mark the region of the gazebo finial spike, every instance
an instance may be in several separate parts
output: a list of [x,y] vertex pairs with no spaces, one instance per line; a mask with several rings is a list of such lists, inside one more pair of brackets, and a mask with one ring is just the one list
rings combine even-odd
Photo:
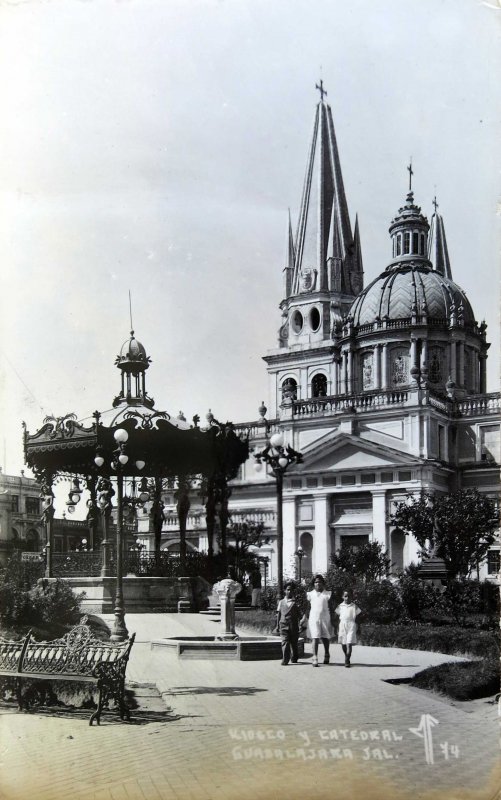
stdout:
[[133,336],[134,332],[133,326],[132,313],[131,292],[129,288],[128,292],[129,296],[129,306],[130,320],[130,324],[131,336]]

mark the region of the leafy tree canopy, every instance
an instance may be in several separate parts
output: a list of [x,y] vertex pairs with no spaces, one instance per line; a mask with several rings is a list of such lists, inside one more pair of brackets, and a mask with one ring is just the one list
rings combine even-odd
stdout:
[[361,577],[365,582],[376,580],[388,574],[391,564],[391,560],[381,544],[377,542],[368,542],[359,547],[343,545],[331,558],[331,564],[341,571],[349,573],[355,577]]
[[428,557],[432,555],[442,558],[451,577],[466,577],[485,557],[495,538],[495,532],[498,526],[498,512],[494,501],[475,490],[461,490],[450,494],[436,495],[422,491],[419,496],[411,495],[404,501],[397,504],[394,512],[390,518],[390,523],[405,534],[413,534],[420,547],[423,556]]

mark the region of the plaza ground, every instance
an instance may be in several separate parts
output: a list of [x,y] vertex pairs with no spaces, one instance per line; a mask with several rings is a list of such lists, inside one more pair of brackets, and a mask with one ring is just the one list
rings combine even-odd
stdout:
[[19,713],[11,706],[0,706],[0,797],[9,800],[31,797],[37,800],[217,800],[324,798],[489,798],[499,797],[498,712],[493,698],[459,704],[399,682],[430,665],[452,660],[452,656],[393,648],[355,647],[351,669],[344,668],[340,645],[333,644],[331,664],[314,669],[307,657],[297,665],[281,666],[279,661],[253,661],[178,659],[172,650],[151,650],[150,640],[168,636],[217,633],[218,621],[198,614],[127,615],[128,630],[137,634],[127,672],[139,705],[128,724],[118,721],[114,715],[105,713],[100,727],[88,725],[89,711],[45,710],[35,713]]

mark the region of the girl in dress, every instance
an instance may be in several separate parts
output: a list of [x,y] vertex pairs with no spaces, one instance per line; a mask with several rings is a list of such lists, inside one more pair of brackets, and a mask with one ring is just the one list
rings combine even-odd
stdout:
[[314,581],[314,589],[306,594],[309,605],[308,624],[308,636],[312,639],[313,651],[312,665],[318,668],[318,649],[321,638],[324,648],[324,664],[328,664],[330,660],[329,645],[330,640],[334,635],[334,630],[331,621],[330,608],[331,592],[325,590],[325,583],[324,578],[320,575],[316,575]]
[[345,655],[345,667],[351,667],[350,661],[352,651],[352,647],[356,642],[356,616],[362,612],[352,601],[352,597],[350,591],[343,591],[343,602],[335,608],[335,613],[339,616],[338,641],[342,646],[343,651]]

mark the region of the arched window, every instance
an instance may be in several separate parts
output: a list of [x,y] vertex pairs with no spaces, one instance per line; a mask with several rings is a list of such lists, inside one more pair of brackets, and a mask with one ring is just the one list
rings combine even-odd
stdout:
[[410,233],[405,231],[404,236],[404,254],[408,254],[410,251]]
[[421,255],[425,255],[425,235],[426,234],[422,233],[420,235],[420,253]]
[[318,373],[313,378],[311,384],[312,397],[316,398],[319,397],[325,397],[327,394],[327,379],[325,375]]
[[419,236],[418,232],[413,232],[412,239],[413,242],[412,247],[412,252],[416,254],[419,252]]
[[281,388],[282,394],[282,401],[293,399],[291,400],[297,400],[297,382],[292,378],[287,378],[283,383]]
[[398,234],[396,238],[397,243],[396,248],[396,256],[401,255],[402,249],[402,238],[401,234]]

